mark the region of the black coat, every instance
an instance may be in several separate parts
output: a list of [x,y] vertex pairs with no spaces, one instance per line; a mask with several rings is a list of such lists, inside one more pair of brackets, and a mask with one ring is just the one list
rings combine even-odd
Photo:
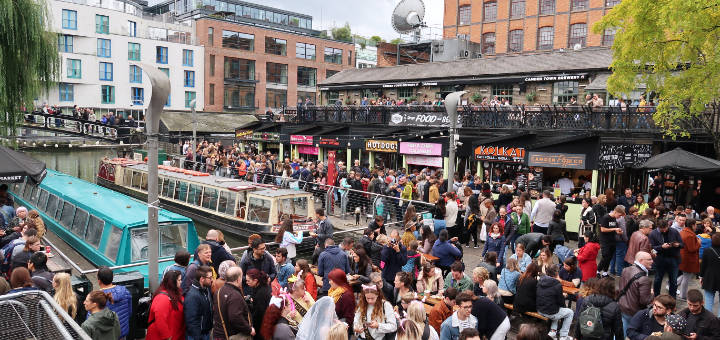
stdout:
[[518,281],[516,293],[514,299],[514,311],[519,313],[532,312],[536,312],[537,310],[536,306],[537,286],[538,282],[536,278],[528,278],[519,283]]
[[471,314],[475,316],[478,320],[477,329],[480,333],[480,335],[490,338],[497,329],[498,326],[504,321],[507,316],[506,312],[501,307],[491,300],[485,297],[480,297],[473,301]]
[[[578,310],[583,311],[588,303],[593,305],[593,306],[601,309],[602,316],[603,334],[602,340],[610,340],[614,339],[619,340],[624,340],[624,335],[621,312],[617,303],[605,295],[590,295],[583,299],[582,304]],[[579,327],[576,327],[576,338],[579,340],[583,339],[581,332]]]
[[539,312],[548,315],[556,314],[563,305],[564,307],[564,297],[562,293],[562,284],[557,280],[551,277],[542,275],[539,279],[537,286],[536,305]]
[[704,250],[701,263],[700,272],[700,276],[702,279],[702,287],[704,290],[715,291],[720,291],[720,270],[711,270],[714,268],[720,268],[720,247],[712,247]]
[[694,325],[690,322],[689,318],[691,314],[688,308],[681,310],[678,314],[688,320],[688,324],[687,333],[697,333],[697,340],[705,340],[720,339],[720,324],[718,318],[716,317],[709,311],[704,308],[698,316],[692,315],[694,319]]

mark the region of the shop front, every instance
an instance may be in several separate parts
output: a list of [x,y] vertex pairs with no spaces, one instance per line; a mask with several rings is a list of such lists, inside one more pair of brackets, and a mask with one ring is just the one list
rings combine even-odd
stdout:
[[445,162],[442,156],[443,145],[439,143],[406,142],[400,142],[400,146],[399,150],[404,160],[404,166],[407,167],[408,172],[412,172],[417,169],[420,170],[424,168],[428,168],[432,171],[442,170],[445,166]]
[[290,143],[293,150],[293,157],[297,157],[301,158],[306,161],[317,161],[319,153],[319,147],[314,144],[314,137],[311,135],[290,135]]
[[526,150],[524,147],[516,146],[509,146],[508,144],[494,143],[483,143],[474,147],[474,160],[481,164],[477,167],[484,169],[484,178],[489,178],[493,191],[497,192],[502,185],[517,182],[517,187],[524,191],[527,186],[527,177],[522,171],[525,164]]
[[237,143],[241,148],[242,151],[255,153],[262,152],[269,152],[280,155],[283,154],[283,147],[280,141],[280,134],[276,132],[263,132],[246,129],[239,129],[235,131],[235,138]]
[[398,155],[399,148],[398,141],[373,139],[369,139],[365,141],[364,151],[368,153],[369,162],[371,168],[390,168],[394,169],[397,168],[399,156]]
[[[648,187],[648,182],[645,171],[637,168],[637,166],[645,163],[653,154],[653,148],[652,141],[637,141],[637,143],[602,143],[600,147],[598,164],[599,174],[599,179],[598,183],[600,188],[632,188],[634,193],[641,192],[647,192]],[[623,192],[617,192],[619,196]]]
[[334,152],[335,154],[335,161],[341,161],[345,162],[347,158],[348,154],[346,146],[336,137],[319,137],[317,144],[320,149],[319,152],[319,156],[321,160],[325,161],[329,158],[329,153]]

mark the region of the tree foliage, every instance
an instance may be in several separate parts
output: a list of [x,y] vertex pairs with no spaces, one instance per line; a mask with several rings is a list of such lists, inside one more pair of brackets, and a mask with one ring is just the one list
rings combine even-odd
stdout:
[[370,40],[374,41],[376,45],[380,43],[380,42],[384,42],[386,41],[379,36],[375,35],[370,37]]
[[396,38],[392,40],[389,42],[392,44],[403,44],[404,42],[404,40],[400,38]]
[[[640,83],[646,83],[648,89],[659,94],[657,111],[653,116],[655,123],[673,137],[689,135],[687,122],[691,120],[696,124],[710,124],[709,120],[702,119],[707,105],[718,99],[720,86],[720,0],[624,0],[607,14],[592,29],[600,35],[607,29],[617,29],[613,46],[612,76],[608,80],[608,90],[615,95],[628,94]],[[716,152],[720,153],[720,138],[708,125],[702,127],[715,136]]]
[[333,28],[331,32],[332,34],[333,39],[341,41],[352,42],[352,34],[351,29],[349,23],[346,23],[343,27],[335,28]]
[[45,0],[0,0],[0,124],[2,128],[0,134],[14,134],[17,123],[22,119],[21,109],[25,107],[32,108],[33,100],[44,92],[47,93],[59,74],[60,66],[60,59],[57,47],[57,34],[46,31],[49,18]]

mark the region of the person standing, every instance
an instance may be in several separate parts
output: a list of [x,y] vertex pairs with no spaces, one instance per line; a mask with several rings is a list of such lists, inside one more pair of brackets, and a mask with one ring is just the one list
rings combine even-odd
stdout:
[[[252,269],[257,269],[267,275],[272,282],[276,277],[277,273],[273,256],[266,252],[267,247],[262,238],[254,238],[250,244],[251,252],[250,256],[244,257],[241,260],[239,265],[243,272],[247,274]],[[246,282],[243,288],[245,294],[251,294],[253,289]],[[188,269],[188,275],[191,273]]]
[[687,292],[687,308],[681,310],[678,314],[687,320],[687,324],[686,333],[688,334],[687,339],[700,340],[720,339],[720,321],[709,311],[703,307],[703,294],[698,289],[692,289]]
[[185,277],[182,276],[182,272],[178,271],[181,275],[182,282],[181,287],[183,292],[187,292],[189,289],[191,284],[194,280],[195,276],[195,272],[199,266],[211,266],[212,264],[211,260],[212,252],[211,246],[207,244],[201,244],[197,246],[195,258],[193,262],[188,266],[185,272]]
[[667,222],[663,221],[659,223],[657,228],[650,233],[649,237],[651,245],[656,256],[654,260],[656,271],[653,288],[655,296],[659,295],[661,291],[662,281],[666,273],[668,275],[669,291],[669,295],[675,298],[677,291],[677,283],[678,267],[680,260],[680,250],[684,247],[679,232],[675,229],[670,227]]
[[186,326],[186,332],[187,340],[210,340],[210,335],[213,325],[211,295],[210,288],[213,282],[212,269],[207,266],[200,266],[196,272],[196,277],[185,297],[184,304],[184,314]]
[[680,232],[680,234],[684,247],[680,250],[681,260],[678,270],[682,271],[682,276],[678,279],[679,293],[680,299],[685,300],[687,296],[688,286],[690,283],[699,272],[700,268],[699,257],[700,241],[693,230],[695,226],[695,219],[687,219],[684,227]]
[[600,242],[602,258],[598,266],[598,271],[601,276],[607,276],[611,260],[611,259],[615,257],[616,243],[616,235],[622,234],[622,229],[618,226],[617,219],[625,214],[624,207],[622,206],[616,207],[611,211],[602,217],[599,222],[600,228]]
[[303,231],[293,232],[293,223],[292,219],[286,218],[282,223],[282,225],[275,239],[275,242],[280,244],[280,248],[285,248],[287,251],[287,257],[290,262],[294,265],[295,264],[296,250],[296,245],[302,244],[303,238]]
[[252,326],[249,316],[250,312],[245,300],[242,289],[243,279],[243,273],[241,268],[237,267],[232,267],[227,270],[226,277],[226,282],[213,297],[213,338],[218,339],[229,340],[231,336],[245,337],[247,339],[256,334],[255,330]]
[[89,312],[90,316],[82,323],[82,330],[94,340],[118,339],[120,336],[120,326],[117,315],[112,311],[106,307],[107,301],[112,302],[112,298],[111,294],[96,290],[91,292],[86,298],[84,302],[85,309]]
[[[582,205],[581,218],[579,229],[579,234],[582,235],[589,231],[596,234],[596,222],[597,222],[595,213],[592,207],[592,201],[588,198],[583,198],[581,205]],[[578,242],[578,248],[582,248],[585,244],[584,240],[581,236]]]
[[551,200],[552,194],[547,190],[543,192],[543,198],[537,201],[531,212],[530,216],[530,220],[532,224],[532,231],[543,234],[543,235],[547,234],[548,228],[554,212],[556,209],[556,204]]
[[164,340],[169,339],[176,340],[185,339],[186,326],[184,320],[183,303],[184,299],[182,294],[180,273],[176,271],[170,271],[164,276],[159,288],[155,292],[151,303],[146,340]]
[[111,293],[112,299],[107,306],[109,309],[117,314],[121,328],[121,337],[127,337],[129,333],[130,318],[132,314],[132,296],[125,286],[113,284],[113,271],[104,265],[98,269],[97,275],[99,289],[105,293]]
[[[266,273],[255,268],[251,268],[245,275],[245,284],[252,288],[252,294],[250,294],[251,313],[252,319],[252,325],[262,325],[262,321],[269,304],[272,294],[269,283],[270,281]],[[252,337],[256,340],[263,340],[260,334],[256,334]]]
[[628,244],[628,249],[625,255],[624,261],[628,263],[634,263],[636,254],[641,251],[652,254],[652,248],[648,236],[652,230],[653,221],[647,220],[643,220],[639,222],[639,227],[638,232],[633,233],[630,237]]
[[[599,280],[596,289],[588,296],[583,299],[581,304],[577,310],[583,312],[589,305],[601,309],[601,318],[603,330],[602,340],[624,339],[624,332],[622,324],[621,311],[615,299],[616,294],[615,285],[615,279],[606,277]],[[597,339],[583,336],[581,332],[580,327],[576,327],[576,337],[578,340],[591,339]]]
[[643,309],[652,302],[652,285],[649,276],[649,271],[653,262],[651,254],[640,250],[635,256],[635,260],[632,266],[625,268],[621,275],[619,283],[620,291],[618,294],[618,301],[623,322],[623,331],[627,336],[627,329],[631,319],[639,310]]
[[[714,301],[716,292],[720,292],[720,270],[716,270],[720,267],[720,233],[714,233],[711,238],[711,247],[707,248],[703,253],[700,271],[700,285],[704,291],[705,305],[705,309],[709,310],[712,313],[714,313]],[[717,315],[720,315],[719,311]]]
[[392,230],[390,236],[390,243],[384,246],[381,252],[381,265],[384,261],[384,266],[382,269],[382,276],[385,281],[390,282],[394,282],[396,273],[402,270],[402,266],[407,262],[407,249],[401,244],[397,230]]
[[323,278],[323,285],[320,291],[326,295],[330,288],[329,275],[334,269],[338,268],[342,270],[346,273],[350,273],[350,267],[347,255],[344,251],[337,246],[331,238],[325,240],[324,251],[320,254],[318,262],[318,275]]
[[512,207],[513,211],[510,216],[510,222],[511,226],[506,225],[505,231],[506,243],[509,247],[512,252],[516,249],[516,239],[521,236],[530,233],[530,220],[529,216],[522,211],[524,210],[523,206],[518,204]]
[[325,240],[333,237],[334,231],[333,226],[330,220],[325,215],[325,211],[321,208],[317,208],[315,212],[316,232],[310,232],[310,236],[316,239],[317,242],[313,254],[312,259],[312,263],[316,264],[320,255],[323,251],[325,247]]

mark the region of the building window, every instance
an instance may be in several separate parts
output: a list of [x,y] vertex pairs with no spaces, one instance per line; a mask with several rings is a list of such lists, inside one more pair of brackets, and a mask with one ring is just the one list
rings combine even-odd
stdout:
[[331,70],[327,69],[325,79],[327,79],[340,72],[340,71],[335,70]]
[[352,65],[351,66],[353,65],[352,58],[352,53],[351,51],[347,51],[349,52],[348,55],[348,65]]
[[143,105],[144,103],[144,88],[132,87],[131,90],[131,101],[132,105]]
[[223,100],[224,102],[223,104],[225,108],[254,108],[255,86],[225,85],[224,88]]
[[115,102],[115,90],[114,86],[106,85],[102,85],[101,88],[101,103],[104,104],[114,104]]
[[192,67],[194,62],[194,55],[192,50],[183,49],[183,61],[182,59],[183,66],[185,66]]
[[611,46],[613,45],[616,32],[616,28],[606,28],[604,32],[602,42],[603,46]]
[[298,43],[300,42],[296,43],[296,57],[302,59],[311,60],[315,60],[316,58],[316,46],[312,44],[304,43]]
[[513,85],[500,85],[496,86],[493,86],[492,91],[493,98],[496,96],[501,103],[503,99],[507,99],[508,103],[512,104]]
[[513,30],[509,32],[509,39],[508,48],[510,52],[520,52],[523,50],[524,38],[524,32],[521,28],[520,30]]
[[539,4],[540,8],[540,15],[550,15],[555,13],[555,0],[540,0]]
[[401,88],[397,88],[397,94],[398,98],[409,98],[414,96],[414,92],[412,87],[399,87]]
[[208,101],[209,105],[214,105],[215,88],[215,84],[211,84],[213,83],[209,84],[209,88]]
[[59,52],[72,53],[73,53],[73,36],[69,35],[59,35],[58,38],[58,44]]
[[272,108],[279,108],[287,106],[287,90],[271,89],[266,89],[266,106]]
[[77,59],[67,59],[67,78],[81,79],[81,60]]
[[99,57],[110,58],[111,56],[111,40],[109,39],[102,39],[98,38],[97,41],[97,56]]
[[511,18],[517,18],[524,17],[525,15],[525,0],[511,0],[511,4],[510,13]]
[[469,25],[471,20],[471,6],[469,5],[462,5],[464,6],[459,6],[458,13],[459,21],[459,25]]
[[312,87],[316,86],[317,70],[313,68],[298,66],[297,73],[297,79],[298,85],[303,86],[310,86]]
[[470,34],[457,34],[457,38],[461,40],[470,40]]
[[493,32],[489,32],[491,33],[486,33],[482,35],[482,53],[484,54],[488,54],[490,55],[495,54],[495,33]]
[[114,80],[113,79],[113,63],[101,62],[99,64],[99,80],[110,81]]
[[137,26],[136,22],[132,21],[128,21],[128,32],[130,37],[136,37],[137,35]]
[[140,61],[141,57],[141,45],[138,43],[128,43],[128,60],[139,61]]
[[209,46],[214,46],[214,29],[213,27],[209,27],[208,30],[208,40]]
[[62,103],[62,101],[69,102],[73,102],[74,100],[74,89],[73,84],[63,83],[59,83],[59,99]]
[[168,62],[168,49],[167,47],[157,46],[156,49],[156,62],[162,64],[167,64]]
[[275,63],[268,62],[266,65],[267,76],[266,81],[269,83],[284,84],[288,83],[287,75],[288,77],[288,65],[284,64]]
[[538,41],[537,46],[538,44],[537,50],[549,50],[553,49],[554,37],[554,28],[551,26],[547,27],[543,27],[539,28],[538,33]]
[[96,33],[105,34],[109,34],[109,17],[107,16],[100,15],[96,15]]
[[324,52],[324,61],[326,62],[338,64],[342,64],[342,53],[343,53],[342,49],[338,49],[329,47],[325,47]]
[[193,71],[186,71],[188,70],[184,71],[184,87],[194,87],[195,83],[195,72]]
[[65,29],[77,30],[77,12],[73,10],[62,9],[62,28]]
[[328,104],[333,104],[339,101],[339,91],[327,91],[326,94],[326,96]]
[[250,34],[243,33],[231,31],[223,30],[222,35],[222,46],[228,48],[251,51],[255,50],[254,49],[254,35]]
[[488,22],[489,21],[496,21],[497,19],[497,2],[495,1],[489,1],[484,3],[484,21]]
[[255,61],[251,60],[241,59],[237,58],[225,57],[224,64],[224,77],[226,80],[243,81],[255,81]]
[[196,99],[196,92],[192,91],[185,91],[185,107],[187,108],[191,108],[191,102]]
[[209,57],[209,65],[210,71],[209,69],[210,75],[211,76],[215,76],[215,55],[212,55],[212,53]]
[[578,44],[582,47],[586,46],[587,31],[587,25],[584,23],[580,23],[576,24],[571,24],[570,29],[569,41],[568,46],[571,48]]
[[605,6],[608,7],[613,7],[621,2],[621,0],[605,0]]
[[587,10],[588,8],[588,0],[572,0],[571,3],[571,10],[574,11],[580,11]]
[[287,52],[287,42],[286,40],[269,37],[265,37],[265,53],[283,56],[286,56]]
[[570,102],[571,98],[577,98],[578,94],[578,81],[566,81],[562,82],[555,82],[553,85],[553,104],[564,104]]
[[142,83],[142,69],[139,67],[134,65],[130,65],[129,72],[129,82],[132,83]]
[[[169,79],[169,68],[158,68],[161,72],[165,73],[165,74]],[[168,98],[165,105],[166,107],[170,106],[171,102],[171,93],[168,93]]]

